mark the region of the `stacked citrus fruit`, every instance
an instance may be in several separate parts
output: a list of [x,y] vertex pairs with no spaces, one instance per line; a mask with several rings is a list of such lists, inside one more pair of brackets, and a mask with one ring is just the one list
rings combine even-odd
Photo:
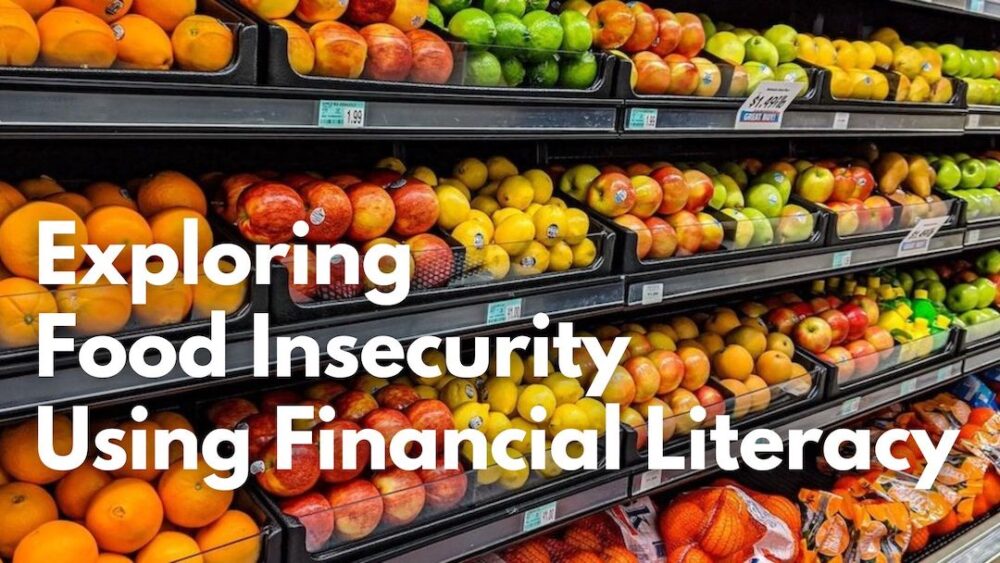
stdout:
[[[582,518],[574,522],[562,530],[526,541],[499,551],[495,556],[505,563],[541,563],[547,561],[573,563],[638,563],[639,559],[630,549],[624,538],[622,529],[616,520],[607,513],[599,513]],[[632,544],[636,542],[636,538],[630,538]]]
[[196,14],[197,0],[58,0],[25,0],[0,0],[0,44],[6,48],[0,51],[0,65],[31,66],[37,63],[52,67],[115,68],[150,70],[166,70],[174,68],[190,71],[216,72],[231,64],[236,39],[228,26],[214,17]]
[[[72,471],[54,471],[43,464],[38,453],[38,426],[34,419],[0,431],[0,558],[17,563],[51,563],[65,560],[84,563],[201,561],[205,563],[256,563],[260,553],[260,530],[256,521],[244,512],[232,509],[233,492],[214,490],[204,480],[215,473],[200,457],[196,469],[183,469],[180,450],[171,450],[171,467],[166,471],[132,469],[135,460],[131,456],[133,435],[146,442],[146,467],[153,467],[153,432],[159,430],[192,429],[190,423],[179,413],[164,411],[141,423],[127,422],[116,426],[127,434],[120,444],[129,452],[124,468],[109,473],[97,469],[89,462]],[[54,452],[66,456],[73,448],[72,425],[69,419],[58,414],[53,421]]]
[[[191,319],[207,318],[212,310],[224,310],[230,314],[244,304],[247,285],[218,286],[203,276],[197,286],[184,285],[179,274],[172,283],[161,286],[148,286],[147,303],[133,305],[130,288],[126,285],[113,285],[104,278],[93,284],[80,283],[90,267],[81,245],[92,244],[105,251],[112,245],[125,245],[112,264],[123,277],[128,278],[132,268],[132,245],[165,244],[180,256],[183,248],[183,219],[193,219],[198,223],[199,259],[213,243],[212,233],[204,216],[207,209],[206,198],[197,184],[183,174],[166,171],[137,182],[136,198],[127,190],[108,182],[98,182],[88,185],[78,192],[68,192],[52,178],[42,177],[24,180],[14,186],[0,181],[0,326],[0,347],[19,347],[37,345],[40,313],[76,313],[75,334],[82,336],[116,333],[130,325],[155,326],[179,323]],[[72,248],[71,257],[54,261],[57,271],[76,271],[76,283],[49,288],[39,284],[39,224],[43,221],[66,221],[75,224],[75,234],[55,235],[55,244]],[[158,267],[151,262],[149,269],[154,271]]]

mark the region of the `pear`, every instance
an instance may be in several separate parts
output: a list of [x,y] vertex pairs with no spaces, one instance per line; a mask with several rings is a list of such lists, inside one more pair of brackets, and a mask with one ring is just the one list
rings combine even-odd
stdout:
[[918,196],[922,198],[928,197],[931,193],[931,188],[936,180],[936,173],[925,158],[921,156],[914,155],[907,158],[907,174],[904,183],[905,187]]
[[875,174],[880,192],[885,195],[889,195],[895,192],[903,181],[907,177],[909,169],[907,161],[900,153],[894,152],[890,152],[882,155],[875,163]]

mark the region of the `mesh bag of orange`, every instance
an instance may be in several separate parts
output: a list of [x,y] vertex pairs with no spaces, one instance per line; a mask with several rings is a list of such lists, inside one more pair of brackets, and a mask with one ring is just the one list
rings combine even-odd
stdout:
[[959,445],[966,450],[973,453],[977,456],[990,462],[1000,472],[1000,413],[995,413],[976,429],[967,438],[960,435]]
[[842,496],[826,491],[800,489],[798,498],[803,509],[802,524],[802,536],[800,542],[801,558],[804,563],[843,563],[854,533],[854,522],[849,505]]
[[926,527],[942,519],[951,511],[955,497],[947,489],[943,491],[938,489],[924,490],[917,488],[918,477],[906,473],[891,471],[885,471],[871,485],[872,492],[882,498],[900,502],[908,508],[913,524],[918,527]]
[[842,490],[845,496],[827,491],[804,489],[799,491],[799,500],[803,510],[803,526],[801,543],[802,561],[806,563],[859,563],[863,562],[888,563],[899,563],[909,543],[913,527],[908,509],[903,503],[878,499],[856,499],[850,496],[850,490]]

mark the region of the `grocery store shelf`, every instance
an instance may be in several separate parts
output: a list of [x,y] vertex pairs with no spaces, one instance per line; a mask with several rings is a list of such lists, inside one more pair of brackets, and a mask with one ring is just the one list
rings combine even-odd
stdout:
[[990,0],[891,0],[893,3],[906,4],[928,8],[979,17],[986,17],[992,19],[1000,19],[1000,3]]
[[976,248],[984,246],[988,246],[1000,241],[1000,223],[990,221],[991,224],[981,225],[971,224],[966,227],[964,246],[967,248]]
[[969,133],[979,133],[988,134],[1000,132],[1000,108],[989,106],[969,106],[969,112],[966,116],[965,130]]
[[925,563],[947,562],[952,563],[987,563],[995,561],[999,558],[997,546],[1000,545],[1000,514],[994,514],[993,516],[973,526],[953,539],[947,545],[920,560]]
[[750,263],[735,263],[731,266],[719,265],[695,271],[680,273],[665,270],[661,273],[641,274],[626,276],[627,292],[627,307],[637,307],[670,302],[679,302],[711,295],[715,296],[772,284],[777,281],[800,279],[807,276],[818,277],[836,272],[852,270],[876,264],[881,265],[922,259],[926,256],[956,252],[963,248],[965,235],[961,230],[940,234],[933,238],[925,254],[898,258],[899,242],[836,249],[824,248],[821,252],[809,251],[792,257],[771,259],[764,261],[757,259]]

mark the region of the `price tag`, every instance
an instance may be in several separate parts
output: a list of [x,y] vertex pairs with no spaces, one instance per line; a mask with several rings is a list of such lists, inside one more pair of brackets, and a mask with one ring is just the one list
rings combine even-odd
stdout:
[[363,128],[365,123],[365,102],[353,101],[342,101],[320,100],[318,108],[318,126],[322,128]]
[[933,237],[948,220],[947,214],[943,216],[922,219],[914,226],[904,239],[900,242],[897,253],[897,257],[911,256],[926,253],[929,248],[930,241]]
[[626,125],[626,129],[631,130],[652,130],[656,128],[658,117],[658,110],[650,108],[630,108],[628,121]]
[[524,515],[523,526],[523,532],[529,532],[548,525],[554,522],[556,518],[557,508],[557,502],[554,501],[547,504],[526,511]]
[[947,366],[938,369],[936,375],[936,382],[941,382],[951,377],[952,375],[952,366]]
[[981,231],[977,229],[973,230],[967,231],[966,236],[966,244],[975,244],[979,242],[980,238]]
[[508,300],[495,302],[488,305],[486,320],[486,325],[492,325],[510,322],[521,318],[523,299],[518,298]]
[[917,386],[917,382],[915,378],[909,380],[903,381],[900,385],[900,396],[903,397],[907,396],[911,394],[915,391]]
[[657,304],[663,301],[663,283],[646,284],[642,288],[642,298],[641,305]]
[[658,470],[651,470],[640,474],[639,485],[637,493],[643,493],[651,490],[659,486],[662,482],[662,471]]
[[832,128],[836,130],[843,130],[848,128],[850,117],[850,113],[842,112],[836,112],[833,121]]
[[780,129],[784,112],[793,101],[804,85],[797,82],[764,81],[760,83],[756,90],[748,97],[737,112],[735,129]]
[[845,268],[851,265],[852,251],[840,251],[834,253],[832,257],[832,268],[836,269],[841,268]]
[[981,114],[975,113],[971,113],[967,115],[967,121],[966,128],[975,129],[980,127]]
[[858,411],[860,407],[861,397],[855,397],[845,401],[841,403],[840,410],[840,416],[846,416],[852,414]]
[[985,11],[985,0],[969,0],[968,5],[968,10],[973,12],[982,13]]

